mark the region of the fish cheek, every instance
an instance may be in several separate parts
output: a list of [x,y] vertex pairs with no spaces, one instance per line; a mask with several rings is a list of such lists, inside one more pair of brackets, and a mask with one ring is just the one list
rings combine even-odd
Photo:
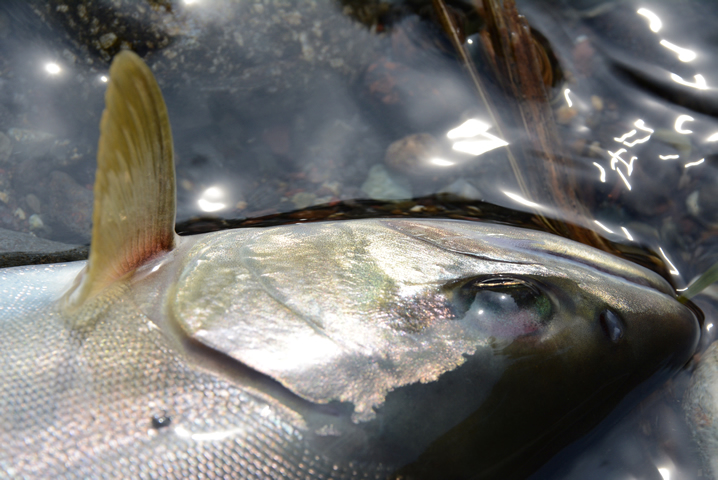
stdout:
[[[495,335],[491,341],[495,355],[508,359],[508,365],[478,409],[431,445],[415,462],[400,472],[410,477],[412,472],[421,472],[425,478],[473,478],[477,472],[484,472],[487,478],[507,478],[526,474],[565,444],[567,432],[574,437],[586,431],[606,414],[627,391],[626,377],[630,375],[633,353],[626,341],[612,342],[602,328],[600,318],[607,305],[582,291],[576,284],[552,278],[546,281],[541,293],[551,300],[553,310],[537,329],[517,335]],[[436,477],[425,472],[437,472]]]

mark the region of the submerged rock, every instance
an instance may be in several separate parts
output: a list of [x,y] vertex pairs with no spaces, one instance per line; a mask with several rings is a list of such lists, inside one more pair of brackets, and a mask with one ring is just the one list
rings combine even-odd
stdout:
[[384,166],[380,165],[374,165],[369,171],[368,177],[361,187],[361,190],[365,192],[370,198],[377,200],[395,200],[411,198],[411,191],[407,179],[400,179],[390,174]]

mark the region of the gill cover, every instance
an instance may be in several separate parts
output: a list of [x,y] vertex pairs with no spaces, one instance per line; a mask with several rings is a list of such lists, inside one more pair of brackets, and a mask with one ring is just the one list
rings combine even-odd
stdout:
[[150,70],[137,55],[129,51],[122,51],[115,58],[110,69],[110,79],[105,97],[106,106],[102,116],[97,158],[98,164],[94,188],[93,226],[89,259],[86,267],[66,297],[65,308],[74,309],[120,278],[134,270],[159,253],[172,250],[176,244],[174,226],[176,203],[174,162],[171,131],[166,107],[159,88]]

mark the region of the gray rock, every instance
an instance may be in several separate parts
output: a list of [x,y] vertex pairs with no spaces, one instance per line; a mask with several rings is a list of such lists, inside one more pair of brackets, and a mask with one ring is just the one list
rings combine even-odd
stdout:
[[365,192],[369,197],[375,200],[392,200],[407,199],[412,197],[409,182],[405,179],[393,176],[381,165],[374,165],[369,171],[368,177],[361,187],[361,190]]

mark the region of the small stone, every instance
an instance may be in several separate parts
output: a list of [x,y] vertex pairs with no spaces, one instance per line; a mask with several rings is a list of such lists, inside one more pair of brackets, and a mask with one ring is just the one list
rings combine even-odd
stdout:
[[25,198],[25,200],[27,204],[33,212],[38,213],[42,212],[41,211],[41,203],[39,199],[36,195],[32,194],[28,194]]
[[429,165],[429,161],[438,154],[438,142],[431,134],[425,133],[419,133],[406,136],[390,144],[386,151],[384,160],[386,165],[396,170],[411,173],[415,173],[420,170],[424,169]]
[[35,230],[44,228],[44,223],[39,215],[35,214],[34,214],[30,216],[29,221],[29,225],[31,230]]
[[412,198],[411,191],[406,180],[402,181],[395,178],[381,165],[374,165],[370,170],[367,179],[360,188],[370,197],[375,200],[395,200]]
[[180,182],[181,187],[185,190],[188,191],[192,191],[194,187],[193,184],[190,180],[186,179],[181,179]]
[[9,200],[9,195],[5,192],[0,191],[0,201],[7,204]]
[[21,208],[17,208],[14,213],[15,216],[21,220],[25,220],[26,219],[26,215],[23,209]]
[[699,191],[695,191],[687,196],[686,201],[686,206],[690,214],[696,217],[700,215],[701,211],[699,203]]
[[473,200],[481,200],[482,196],[479,190],[473,185],[464,179],[459,179],[442,189],[439,193],[451,194],[464,199]]
[[556,120],[559,124],[563,124],[563,125],[567,124],[576,116],[578,112],[575,108],[565,106],[561,106],[556,113]]
[[306,32],[302,32],[298,35],[300,43],[303,57],[306,61],[310,62],[314,60],[315,54],[314,49],[310,43],[308,36]]
[[321,197],[317,197],[312,203],[311,206],[325,205],[331,202],[334,198],[334,196],[325,196]]
[[303,209],[308,207],[313,204],[313,203],[316,198],[314,194],[306,192],[300,192],[292,196],[291,200],[294,205],[297,209]]
[[9,137],[14,141],[14,146],[12,150],[23,154],[27,157],[38,157],[46,155],[54,145],[56,139],[54,135],[49,133],[35,130],[18,128],[12,128],[7,131]]
[[666,129],[656,129],[653,135],[653,139],[657,140],[663,143],[674,147],[684,158],[690,155],[692,148],[691,140],[689,135],[679,133],[674,130]]
[[341,187],[340,183],[335,181],[330,181],[332,182],[324,182],[320,187],[319,191],[327,191],[331,193],[336,196],[338,196],[340,192]]
[[592,96],[591,97],[591,101],[592,105],[595,110],[599,111],[603,110],[604,106],[602,98],[598,96],[594,95]]
[[99,40],[102,47],[102,48],[107,49],[113,46],[116,41],[117,41],[117,37],[114,33],[110,32],[101,36]]

